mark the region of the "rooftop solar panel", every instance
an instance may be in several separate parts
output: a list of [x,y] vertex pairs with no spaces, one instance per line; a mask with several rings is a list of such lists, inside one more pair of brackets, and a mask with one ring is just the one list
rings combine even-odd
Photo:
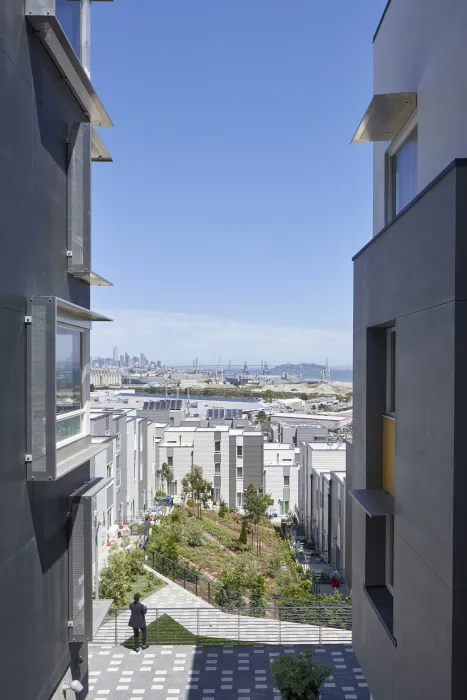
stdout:
[[177,410],[180,410],[182,407],[182,400],[177,400]]

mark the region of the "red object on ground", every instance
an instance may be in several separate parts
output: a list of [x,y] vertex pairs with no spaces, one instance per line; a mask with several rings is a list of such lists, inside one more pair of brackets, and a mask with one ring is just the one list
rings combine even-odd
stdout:
[[331,585],[333,589],[335,589],[339,587],[339,580],[337,577],[333,577],[331,580]]

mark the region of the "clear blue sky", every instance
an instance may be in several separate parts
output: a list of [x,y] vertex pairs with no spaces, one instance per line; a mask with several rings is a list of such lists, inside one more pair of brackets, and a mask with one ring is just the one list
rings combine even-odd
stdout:
[[111,355],[114,344],[133,355],[141,352],[167,363],[190,362],[197,355],[205,363],[217,361],[218,355],[240,362],[323,361],[328,354],[331,365],[351,363],[352,291],[352,255],[372,236],[372,146],[348,145],[372,95],[372,37],[387,0],[119,0],[92,4],[92,80],[115,125],[99,131],[115,162],[93,165],[93,269],[113,281],[115,287],[93,291],[93,306],[116,317],[115,325],[94,330],[92,354]]

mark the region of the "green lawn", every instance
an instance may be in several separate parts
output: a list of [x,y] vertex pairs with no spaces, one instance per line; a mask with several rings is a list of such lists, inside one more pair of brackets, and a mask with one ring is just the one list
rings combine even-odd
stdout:
[[[155,645],[167,644],[184,645],[213,645],[238,644],[238,641],[221,638],[214,638],[202,636],[198,637],[168,615],[164,614],[155,621],[147,626],[147,643]],[[122,645],[128,648],[132,648],[135,642],[132,635]],[[249,642],[240,642],[240,644],[252,644]]]

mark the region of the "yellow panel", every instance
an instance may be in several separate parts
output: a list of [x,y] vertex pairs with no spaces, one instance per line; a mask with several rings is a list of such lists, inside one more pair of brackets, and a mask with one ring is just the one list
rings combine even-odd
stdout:
[[387,417],[383,417],[383,480],[383,489],[390,493],[394,498],[395,486],[395,420]]

